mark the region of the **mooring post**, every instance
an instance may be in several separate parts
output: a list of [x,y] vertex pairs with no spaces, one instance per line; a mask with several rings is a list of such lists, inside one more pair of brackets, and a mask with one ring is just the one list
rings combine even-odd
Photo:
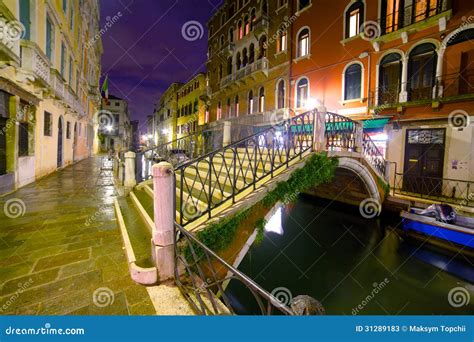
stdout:
[[132,188],[136,185],[135,168],[135,158],[136,156],[134,152],[129,151],[125,153],[125,177],[124,186],[127,187]]
[[175,203],[175,190],[173,166],[169,163],[165,162],[153,165],[152,169],[154,189],[154,225],[152,234],[153,256],[158,272],[160,281],[170,279],[174,277],[174,232],[175,210],[174,201]]

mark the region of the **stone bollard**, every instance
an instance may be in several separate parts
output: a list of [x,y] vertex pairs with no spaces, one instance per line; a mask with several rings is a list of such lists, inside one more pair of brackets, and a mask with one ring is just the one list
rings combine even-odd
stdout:
[[231,133],[231,123],[230,121],[226,121],[224,122],[223,133],[223,145],[224,147],[231,144],[232,140]]
[[135,168],[135,153],[133,152],[128,152],[126,153],[125,154],[125,175],[124,186],[132,188],[136,185]]
[[120,182],[121,185],[124,184],[124,163],[120,158],[118,161],[118,178]]
[[364,153],[363,136],[363,125],[357,122],[356,127],[355,148],[355,152],[362,153]]
[[173,167],[170,163],[162,162],[161,163],[153,165],[152,169],[154,189],[154,216],[155,220],[152,234],[153,256],[158,272],[160,281],[174,278],[174,232],[175,210],[175,189]]

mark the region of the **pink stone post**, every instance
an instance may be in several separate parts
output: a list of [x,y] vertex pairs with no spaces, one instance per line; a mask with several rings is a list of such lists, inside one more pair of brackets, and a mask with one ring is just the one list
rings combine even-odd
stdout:
[[315,111],[314,120],[314,124],[313,122],[314,127],[313,134],[314,134],[313,139],[313,151],[318,152],[323,151],[325,148],[325,141],[324,137],[325,131],[325,124],[326,112],[325,112],[317,110]]
[[152,242],[154,250],[153,255],[159,275],[161,281],[174,278],[174,241],[173,236],[174,232],[175,210],[174,206],[175,200],[175,191],[173,166],[169,163],[165,162],[158,163],[152,166],[154,189],[154,224],[152,235]]

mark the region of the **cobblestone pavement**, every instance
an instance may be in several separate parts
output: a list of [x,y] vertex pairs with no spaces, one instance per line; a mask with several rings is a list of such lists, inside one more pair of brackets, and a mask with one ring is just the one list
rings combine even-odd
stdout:
[[125,315],[156,314],[145,287],[137,285],[131,280],[113,207],[113,200],[118,194],[110,183],[109,175],[100,172],[98,157],[85,160],[42,179],[0,199],[0,314],[35,315]]

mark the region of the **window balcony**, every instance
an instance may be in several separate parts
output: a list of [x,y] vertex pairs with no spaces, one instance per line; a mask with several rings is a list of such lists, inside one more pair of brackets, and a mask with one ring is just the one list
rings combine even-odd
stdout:
[[253,28],[253,32],[257,35],[264,32],[268,32],[269,26],[269,20],[267,16],[265,15],[260,15],[262,16],[258,17],[255,23]]
[[220,54],[225,57],[228,57],[233,55],[235,49],[235,45],[233,42],[229,42],[225,44],[220,51]]
[[240,68],[237,72],[226,76],[222,78],[220,84],[222,88],[230,84],[241,80],[251,75],[259,72],[263,72],[267,77],[268,73],[269,63],[267,58],[263,58],[259,59],[253,63]]
[[22,69],[33,74],[36,80],[37,80],[44,85],[50,85],[50,63],[47,57],[41,50],[36,43],[29,41],[25,40],[21,40],[21,65]]
[[64,83],[62,77],[59,72],[55,69],[51,68],[51,75],[50,84],[56,97],[60,99],[64,99],[65,94]]
[[8,32],[1,35],[0,40],[0,64],[9,63],[16,65],[20,65],[20,42],[17,35],[18,31],[12,30],[8,30],[9,27],[19,27],[15,23],[14,17],[9,13],[12,19],[8,19],[1,15],[0,16],[0,26],[7,29],[3,30]]
[[429,0],[421,2],[414,5],[410,5],[406,6],[402,9],[397,10],[387,14],[378,20],[381,30],[381,35],[385,35],[402,30],[406,30],[411,26],[420,23],[427,23],[425,22],[433,17],[433,24],[437,24],[439,18],[448,14],[452,7],[451,0],[442,0],[434,1],[437,4],[433,4],[432,0]]

